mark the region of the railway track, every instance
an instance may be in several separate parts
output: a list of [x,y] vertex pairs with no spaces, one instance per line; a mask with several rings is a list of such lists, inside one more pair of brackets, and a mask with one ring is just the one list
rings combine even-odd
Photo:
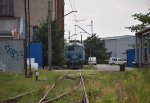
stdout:
[[[12,97],[8,99],[5,99],[5,100],[1,100],[0,103],[16,103],[21,97],[32,94],[32,93],[37,92],[38,90],[36,90],[22,94],[21,94],[14,97]],[[40,89],[39,89],[40,90]]]
[[60,81],[68,72],[68,71],[56,81],[54,83],[52,86],[48,88],[48,89],[44,95],[39,101],[38,103],[42,103],[45,99],[46,100],[47,97],[49,92],[55,87],[56,83]]
[[88,97],[85,86],[84,81],[80,70],[81,83],[82,82],[84,92],[83,99],[82,103],[89,103]]
[[[68,95],[69,94],[70,94],[80,88],[84,89],[83,90],[83,94],[82,99],[80,103],[89,103],[88,97],[85,87],[84,81],[80,70],[79,72],[80,80],[78,84],[73,87],[69,90],[66,91],[61,94],[60,94],[53,98],[49,99],[45,101],[41,101],[38,103],[50,103],[56,101],[54,100],[59,100],[64,97]],[[71,77],[67,77],[63,76],[68,79],[74,80],[76,79]]]
[[[88,96],[86,92],[85,85],[81,71],[79,71],[81,70],[77,71],[73,74],[68,71],[67,71],[60,77],[50,85],[48,87],[44,93],[43,96],[41,92],[41,96],[42,95],[39,99],[36,103],[51,103],[55,101],[61,101],[61,99],[67,97],[67,96],[71,96],[75,91],[79,91],[79,89],[82,90],[82,96],[80,101],[78,102],[81,103],[89,103]],[[7,99],[2,101],[0,101],[0,103],[18,103],[20,99],[26,96],[31,96],[29,95],[35,93],[40,90],[35,90],[33,91],[19,95],[12,98]],[[63,82],[65,86],[63,88],[62,86],[61,92],[54,95],[54,93]],[[66,82],[70,82],[70,86],[66,85],[65,83],[68,83]],[[78,75],[77,73],[78,71]],[[80,92],[79,94],[81,94]]]
[[[44,88],[39,88],[41,89],[35,90],[21,94],[7,99],[1,100],[0,99],[0,103],[16,103],[20,100],[19,99],[23,97],[37,92],[38,91],[42,90]],[[59,79],[57,81],[62,79],[63,77],[64,76],[69,72],[67,70],[63,75],[63,76],[59,77]],[[48,91],[49,91],[49,90],[48,89]]]

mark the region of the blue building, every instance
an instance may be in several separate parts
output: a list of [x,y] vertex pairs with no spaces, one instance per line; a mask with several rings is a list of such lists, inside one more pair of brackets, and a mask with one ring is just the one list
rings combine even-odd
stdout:
[[127,66],[130,67],[134,67],[135,55],[135,49],[130,49],[126,51],[127,55]]
[[[39,67],[43,67],[43,63],[42,50],[42,43],[30,43],[30,44],[27,49],[28,51],[28,58],[33,58],[35,58],[35,62],[39,64],[38,65]],[[30,50],[30,57],[29,56],[29,48]]]
[[[135,49],[130,49],[126,51],[127,57],[127,66],[130,67],[134,67],[136,65],[135,58]],[[144,56],[146,61],[147,57],[146,59],[147,55],[147,49],[145,47],[144,52],[145,55]],[[138,55],[137,59],[139,61],[140,58],[139,57]],[[136,53],[139,55],[139,53],[139,52]],[[142,62],[141,67],[143,64]],[[137,65],[138,67],[140,66],[138,65]]]

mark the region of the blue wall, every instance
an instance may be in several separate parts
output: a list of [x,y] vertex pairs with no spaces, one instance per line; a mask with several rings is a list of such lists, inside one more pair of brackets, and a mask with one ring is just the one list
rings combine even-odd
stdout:
[[28,47],[27,49],[28,51],[28,59],[29,57],[29,47],[30,45],[30,58],[35,58],[35,62],[38,63],[39,67],[42,67],[43,65],[42,51],[42,43],[30,43]]
[[[135,58],[135,49],[131,49],[126,51],[127,55],[127,66],[129,67],[133,67],[135,65],[131,62],[134,62]],[[145,47],[145,57],[147,53],[147,49]],[[138,57],[137,57],[138,59],[140,58]],[[141,57],[141,59],[142,59],[142,58]]]
[[133,67],[135,65],[131,62],[134,62],[135,56],[135,49],[131,49],[126,51],[127,53],[127,66],[129,67]]

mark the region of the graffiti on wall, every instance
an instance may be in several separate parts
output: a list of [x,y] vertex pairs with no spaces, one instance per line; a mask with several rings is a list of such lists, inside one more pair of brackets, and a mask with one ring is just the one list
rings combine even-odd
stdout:
[[5,49],[7,53],[8,54],[9,54],[11,58],[16,59],[17,60],[25,58],[24,57],[23,51],[17,51],[17,50],[13,48],[12,49],[10,45],[5,45]]

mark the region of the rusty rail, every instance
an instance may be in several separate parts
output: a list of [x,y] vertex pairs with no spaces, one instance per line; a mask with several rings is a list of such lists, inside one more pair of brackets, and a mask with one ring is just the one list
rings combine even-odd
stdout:
[[82,83],[80,80],[79,84],[72,89],[65,92],[57,96],[56,97],[43,102],[41,103],[50,103],[56,100],[60,99],[66,95],[78,89]]
[[37,90],[35,90],[30,92],[24,93],[14,97],[8,98],[10,99],[1,100],[0,103],[13,103],[17,102],[18,99],[26,95],[32,94],[33,93],[39,90],[41,89],[39,89]]
[[[12,97],[8,99],[2,100],[0,100],[0,103],[16,103],[18,100],[19,99],[24,96],[31,94],[38,91],[42,89],[41,87],[40,89],[29,92],[25,93]],[[49,87],[47,91],[41,100],[44,100],[47,96],[49,91],[51,91],[51,88],[52,90],[55,85],[55,83],[50,87]],[[58,80],[60,80],[69,72],[67,71],[64,75],[59,78]],[[41,103],[40,101],[39,103]]]
[[[59,80],[54,81],[53,85],[51,86],[49,86],[49,87],[46,91],[44,95],[38,102],[39,103],[50,103],[56,100],[58,100],[63,97],[72,92],[76,90],[82,85],[83,87],[84,92],[83,96],[82,103],[89,103],[88,96],[86,92],[84,81],[82,76],[81,71],[79,71],[80,73],[79,72],[80,77],[80,81],[79,84],[74,87],[70,90],[68,90],[65,92],[59,95],[54,98],[47,100],[48,95],[50,91],[54,88],[57,82],[63,79],[63,77],[65,77],[67,75],[68,71],[64,73],[65,74],[58,79]],[[16,103],[18,100],[19,99],[24,96],[27,95],[31,94],[39,90],[41,89],[39,89],[37,90],[36,90],[22,94],[8,99],[0,101],[0,103]]]
[[57,96],[56,97],[43,102],[41,103],[50,103],[56,100],[58,100],[65,96],[71,92],[77,90],[81,84],[83,87],[84,92],[83,96],[82,103],[89,103],[88,96],[86,92],[84,81],[80,70],[80,80],[79,84],[72,89],[65,92]]
[[84,92],[83,99],[82,103],[89,103],[88,97],[85,87],[84,81],[80,70],[81,83],[82,82]]
[[46,100],[47,97],[49,92],[55,87],[56,83],[57,82],[62,79],[68,72],[69,71],[65,72],[65,74],[58,79],[58,81],[55,81],[53,85],[47,89],[47,91],[41,99],[40,99],[38,103],[42,103],[45,99]]

